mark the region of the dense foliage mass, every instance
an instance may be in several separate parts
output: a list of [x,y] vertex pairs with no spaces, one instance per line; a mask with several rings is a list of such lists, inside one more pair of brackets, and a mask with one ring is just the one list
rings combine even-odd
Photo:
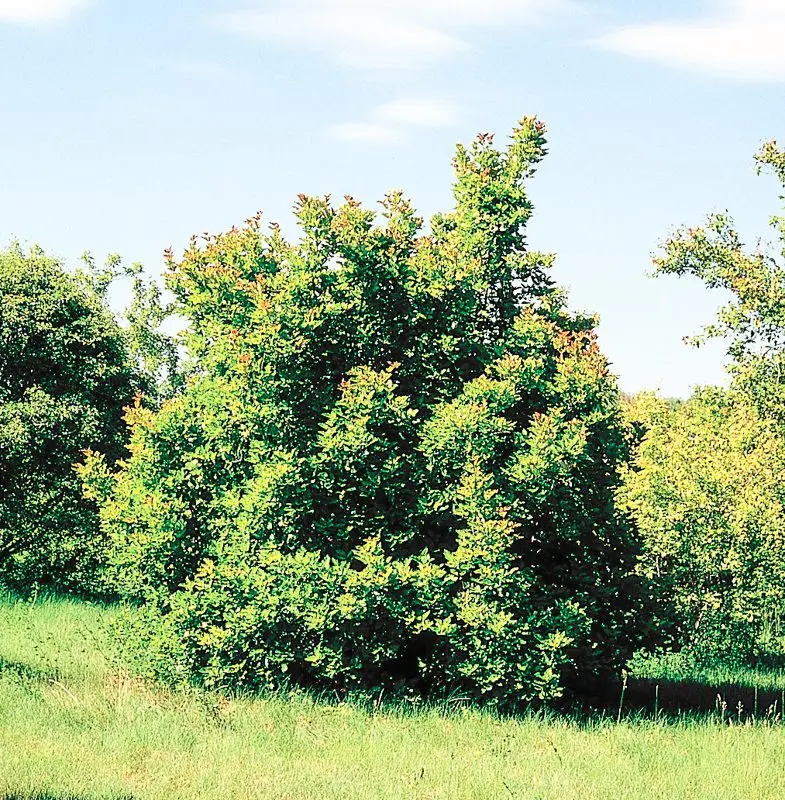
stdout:
[[594,318],[570,313],[549,274],[553,258],[527,249],[524,229],[533,211],[523,184],[545,153],[545,130],[540,122],[527,117],[502,151],[485,134],[455,156],[455,211],[433,217],[429,232],[399,192],[384,198],[381,224],[352,198],[336,208],[325,198],[301,196],[295,210],[303,236],[289,243],[275,225],[265,234],[257,217],[240,229],[192,243],[179,263],[172,261],[169,282],[189,323],[187,342],[194,369],[185,391],[156,412],[139,405],[130,411],[131,455],[117,472],[93,455],[84,473],[116,548],[117,581],[127,595],[144,601],[146,628],[129,632],[157,674],[219,686],[276,686],[287,680],[320,688],[464,692],[476,698],[512,701],[554,697],[567,687],[621,666],[634,647],[640,604],[634,533],[613,507],[620,464],[627,454],[617,389],[595,340]]
[[73,468],[85,448],[99,448],[112,463],[121,453],[126,430],[121,417],[137,386],[136,374],[127,351],[127,341],[105,303],[85,276],[68,275],[60,263],[36,248],[26,252],[18,245],[0,253],[0,565],[6,580],[16,585],[39,584],[62,589],[91,590],[103,550],[95,509],[83,501],[81,482]]
[[660,630],[669,633],[673,644],[685,646],[696,657],[710,661],[758,663],[785,655],[785,486],[781,479],[785,468],[785,444],[776,425],[766,419],[738,392],[706,388],[675,408],[651,396],[638,396],[627,412],[646,431],[620,493],[621,504],[631,512],[645,543],[640,568],[655,590],[658,600]]

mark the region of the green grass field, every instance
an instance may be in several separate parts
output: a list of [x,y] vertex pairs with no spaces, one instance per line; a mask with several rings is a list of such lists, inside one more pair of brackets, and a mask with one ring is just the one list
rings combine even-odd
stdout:
[[720,713],[694,717],[624,718],[617,724],[613,712],[583,724],[565,719],[502,719],[472,709],[367,709],[358,704],[321,704],[306,696],[230,700],[205,694],[174,694],[150,688],[131,678],[118,662],[104,628],[111,610],[75,602],[44,600],[32,604],[0,599],[0,797],[57,800],[81,798],[253,798],[308,799],[429,798],[529,798],[533,800],[649,798],[785,799],[785,726],[778,724],[777,712],[722,721]]

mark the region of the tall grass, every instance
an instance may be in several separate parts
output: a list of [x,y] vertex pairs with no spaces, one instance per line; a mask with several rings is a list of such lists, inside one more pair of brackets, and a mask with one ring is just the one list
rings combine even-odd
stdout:
[[689,798],[761,798],[785,798],[785,727],[763,722],[729,723],[716,717],[661,719],[602,716],[588,722],[556,717],[497,718],[493,714],[463,707],[416,708],[321,702],[304,694],[232,699],[200,693],[170,693],[141,684],[123,669],[104,630],[112,608],[46,599],[32,604],[0,599],[0,796],[54,800],[100,798],[169,798],[403,799],[526,798],[531,800]]

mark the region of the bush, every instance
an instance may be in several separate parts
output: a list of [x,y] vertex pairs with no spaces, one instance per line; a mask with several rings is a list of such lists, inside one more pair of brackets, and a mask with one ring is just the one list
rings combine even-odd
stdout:
[[593,317],[570,314],[549,273],[554,257],[527,250],[524,230],[532,209],[523,185],[546,150],[543,124],[527,117],[501,152],[486,134],[455,156],[455,211],[433,217],[429,233],[399,192],[382,201],[382,224],[350,197],[337,209],[325,198],[301,196],[295,210],[303,234],[297,245],[286,241],[276,225],[265,235],[258,216],[239,229],[192,244],[167,277],[190,327],[187,338],[193,371],[184,393],[155,412],[137,406],[130,414],[132,456],[115,473],[96,455],[83,471],[113,541],[118,586],[145,605],[143,630],[125,630],[152,672],[172,680],[187,678],[210,686],[259,687],[295,683],[321,689],[460,693],[505,703],[550,698],[622,666],[635,646],[641,605],[634,533],[613,507],[619,465],[627,455],[617,389],[596,343]]
[[81,482],[73,467],[87,447],[100,449],[112,464],[120,455],[124,438],[123,407],[132,401],[136,375],[127,355],[126,341],[114,317],[88,282],[66,272],[59,262],[37,249],[26,252],[17,245],[0,254],[0,565],[5,581],[21,589],[37,583],[58,590],[95,591],[95,573],[104,553],[95,508],[83,500]]
[[776,424],[762,417],[747,399],[734,392],[706,388],[673,409],[651,397],[638,398],[628,413],[647,429],[620,493],[620,503],[630,511],[640,531],[645,546],[640,569],[657,590],[662,628],[669,630],[675,643],[693,651],[698,658],[750,664],[769,663],[785,655],[785,632],[781,626],[785,611],[785,488],[781,479],[785,465],[785,447]]

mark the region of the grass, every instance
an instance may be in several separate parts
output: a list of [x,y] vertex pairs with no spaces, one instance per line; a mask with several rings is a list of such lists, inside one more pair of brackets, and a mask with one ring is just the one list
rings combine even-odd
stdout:
[[130,677],[119,664],[103,627],[112,610],[76,602],[44,600],[33,605],[0,598],[0,797],[17,800],[71,800],[179,798],[379,799],[443,799],[619,800],[785,798],[785,728],[770,718],[723,721],[720,716],[629,717],[616,724],[614,713],[583,723],[565,718],[501,719],[474,709],[375,709],[359,705],[320,703],[305,695],[229,699],[207,694],[175,694],[151,688]]
[[692,714],[713,713],[724,719],[730,716],[742,721],[750,717],[782,720],[785,703],[785,672],[725,666],[705,666],[677,652],[657,657],[635,658],[631,666],[634,676],[630,680],[624,703],[625,710],[677,714],[688,712]]
[[691,659],[679,653],[670,653],[657,657],[651,656],[634,660],[634,671],[639,677],[654,680],[691,681],[698,679],[702,683],[715,686],[730,685],[775,693],[785,691],[785,673],[778,671],[757,670],[738,666],[708,666],[697,664]]

